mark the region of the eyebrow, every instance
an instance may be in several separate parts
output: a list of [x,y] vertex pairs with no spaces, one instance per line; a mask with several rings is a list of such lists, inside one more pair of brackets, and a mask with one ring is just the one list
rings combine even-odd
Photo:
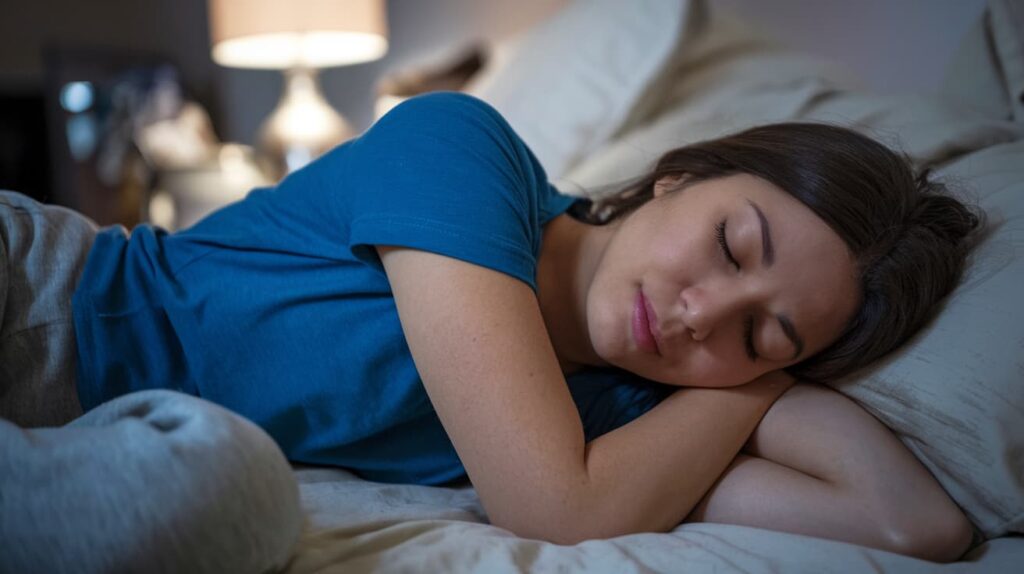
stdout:
[[[761,229],[762,241],[762,264],[766,267],[771,267],[774,262],[775,253],[771,235],[769,222],[761,209],[753,200],[747,199],[748,202],[754,210],[759,220]],[[794,345],[795,351],[790,360],[794,360],[800,356],[804,349],[804,341],[797,331],[791,320],[785,314],[778,314],[776,317],[780,324],[784,333]]]
[[748,202],[756,213],[760,223],[762,240],[762,262],[764,266],[771,267],[774,262],[774,257],[775,253],[771,235],[769,222],[760,207],[752,200],[748,199]]

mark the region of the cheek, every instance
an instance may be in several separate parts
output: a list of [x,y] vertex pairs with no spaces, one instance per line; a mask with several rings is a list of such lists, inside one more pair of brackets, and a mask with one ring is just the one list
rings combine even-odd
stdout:
[[586,315],[588,336],[595,353],[605,361],[612,361],[625,353],[628,342],[624,340],[619,328],[621,311],[615,303],[617,299],[612,288],[616,283],[610,279],[599,273],[595,278],[587,295],[586,308]]
[[644,267],[637,264],[635,237],[621,232],[611,240],[598,265],[587,292],[586,307],[587,329],[591,344],[597,355],[606,361],[613,362],[629,353],[631,348],[630,321],[631,304],[637,284],[643,279]]

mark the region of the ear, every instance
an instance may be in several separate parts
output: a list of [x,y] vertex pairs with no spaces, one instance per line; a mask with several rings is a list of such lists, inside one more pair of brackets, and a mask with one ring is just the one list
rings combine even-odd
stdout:
[[684,178],[684,175],[671,175],[669,176],[664,176],[655,182],[653,189],[653,197],[657,198],[677,188]]

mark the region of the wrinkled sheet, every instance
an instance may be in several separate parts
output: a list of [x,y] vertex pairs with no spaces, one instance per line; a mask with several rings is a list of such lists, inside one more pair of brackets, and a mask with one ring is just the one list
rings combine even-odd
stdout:
[[296,469],[307,524],[287,573],[340,572],[352,574],[375,572],[482,572],[499,574],[517,572],[586,572],[623,574],[657,572],[718,573],[738,572],[833,573],[861,572],[922,573],[1018,573],[1024,566],[1024,537],[1007,537],[990,541],[972,551],[961,563],[937,564],[850,544],[747,527],[703,523],[682,525],[669,534],[644,533],[565,546],[518,538],[506,530],[489,525],[473,487],[443,488],[368,482],[340,469],[303,467]]

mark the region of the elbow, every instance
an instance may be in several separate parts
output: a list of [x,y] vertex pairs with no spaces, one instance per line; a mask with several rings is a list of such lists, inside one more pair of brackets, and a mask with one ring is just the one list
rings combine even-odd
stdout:
[[937,520],[917,521],[913,524],[889,529],[887,538],[888,550],[927,561],[944,563],[956,561],[967,551],[973,539],[974,532],[971,524],[960,511],[956,510]]

